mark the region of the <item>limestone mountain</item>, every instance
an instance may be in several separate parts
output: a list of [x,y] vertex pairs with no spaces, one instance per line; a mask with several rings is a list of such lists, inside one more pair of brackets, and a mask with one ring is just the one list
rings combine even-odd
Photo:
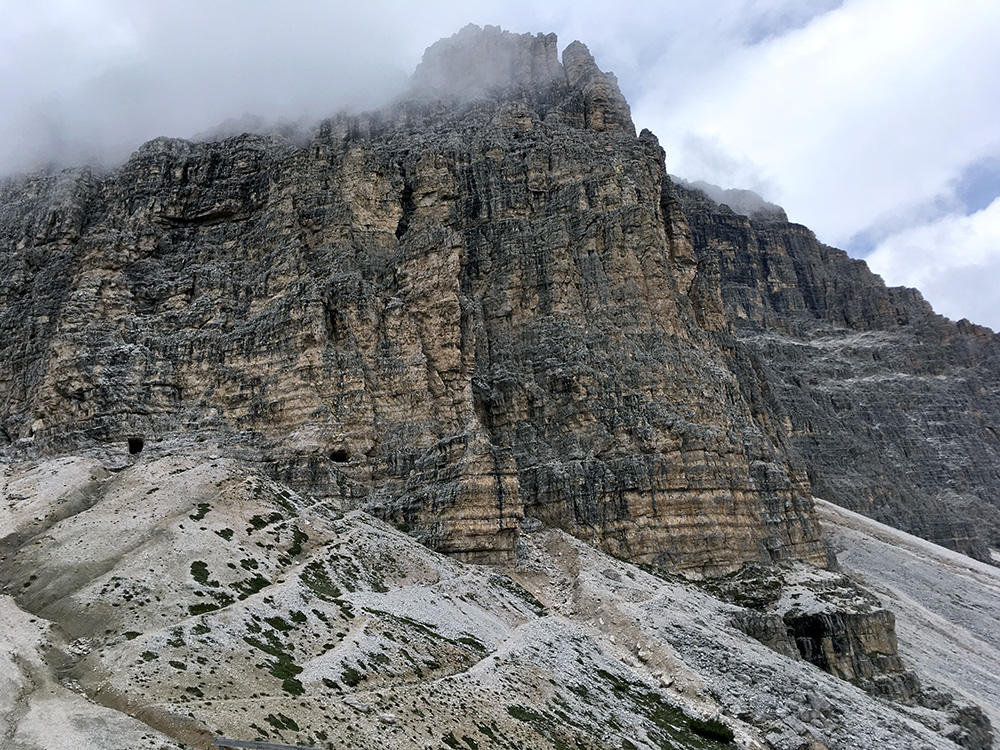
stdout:
[[704,192],[679,185],[674,189],[687,215],[701,270],[718,281],[728,326],[761,364],[772,397],[767,406],[774,420],[782,422],[791,445],[805,463],[814,494],[987,562],[1000,542],[1000,336],[966,320],[955,323],[935,314],[916,289],[886,287],[863,263],[818,242],[808,228],[789,223],[781,210],[756,205],[741,215],[709,199]]
[[[753,404],[767,383],[754,377],[737,342],[706,331],[705,289],[686,221],[666,177],[663,153],[650,133],[637,137],[615,80],[600,71],[583,45],[571,45],[560,64],[552,39],[469,29],[430,48],[416,75],[419,95],[375,114],[329,120],[305,148],[253,135],[204,144],[163,138],[144,145],[122,169],[103,177],[84,170],[8,182],[2,197],[3,278],[3,431],[10,451],[42,456],[69,451],[123,458],[128,437],[141,438],[147,452],[193,440],[210,440],[296,488],[406,525],[430,546],[475,561],[509,561],[521,519],[527,515],[596,543],[617,555],[701,573],[730,572],[745,562],[780,558],[824,561],[805,471],[771,417]],[[468,99],[468,74],[511,68],[493,97]],[[460,96],[428,95],[425,79],[448,90],[452,70]]]
[[[246,134],[202,143],[162,137],[142,146],[121,169],[18,176],[0,184],[0,449],[4,460],[0,577],[5,587],[7,700],[0,707],[5,748],[207,745],[214,734],[333,747],[747,747],[990,747],[1000,705],[994,680],[952,681],[922,648],[926,623],[907,633],[912,650],[899,653],[893,614],[837,564],[814,494],[981,558],[1000,545],[999,345],[992,331],[936,317],[915,291],[887,289],[867,269],[746,195],[730,196],[747,217],[670,178],[654,135],[636,130],[616,80],[576,41],[559,54],[556,38],[470,26],[428,48],[407,95],[376,112],[329,118],[309,138]],[[930,557],[967,594],[968,608],[927,610],[964,621],[978,652],[959,662],[964,675],[996,675],[992,568],[961,569],[950,557]],[[868,584],[908,606],[900,576],[875,576],[856,558]],[[864,546],[852,530],[835,537],[846,550]]]

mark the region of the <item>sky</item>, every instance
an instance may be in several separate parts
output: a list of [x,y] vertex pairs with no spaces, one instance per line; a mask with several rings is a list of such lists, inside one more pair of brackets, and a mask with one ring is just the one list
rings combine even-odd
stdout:
[[652,129],[667,152],[667,170],[686,179],[751,190],[784,207],[791,220],[811,227],[822,241],[863,259],[891,285],[917,286],[940,313],[1000,329],[1000,2],[993,0],[680,0],[597,2],[585,0],[444,0],[347,2],[320,0],[0,0],[0,174],[86,162],[114,166],[147,139],[162,135],[189,137],[246,117],[305,122],[349,108],[375,107],[402,87],[428,45],[472,22],[520,32],[556,32],[562,49],[576,38],[587,44],[602,69],[615,72],[638,127]]

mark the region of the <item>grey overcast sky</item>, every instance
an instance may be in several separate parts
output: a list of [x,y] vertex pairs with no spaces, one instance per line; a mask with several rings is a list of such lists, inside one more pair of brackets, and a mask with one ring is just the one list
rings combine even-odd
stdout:
[[401,86],[427,46],[472,21],[518,32],[556,32],[562,49],[575,38],[587,43],[602,69],[615,71],[638,125],[656,133],[667,152],[668,170],[684,178],[755,190],[816,232],[820,239],[865,259],[888,283],[917,286],[940,312],[1000,329],[1000,4],[995,0],[621,0],[614,3],[583,0],[419,0],[349,2],[322,0],[0,0],[0,173],[86,161],[114,164],[147,139],[160,135],[187,137],[244,115],[291,120],[322,117],[343,108],[374,106]]

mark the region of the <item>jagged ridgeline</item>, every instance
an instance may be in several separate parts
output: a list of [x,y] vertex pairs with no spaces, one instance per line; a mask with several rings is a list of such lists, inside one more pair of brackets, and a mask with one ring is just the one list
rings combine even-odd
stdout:
[[144,145],[122,168],[104,175],[81,169],[8,180],[0,190],[0,333],[3,450],[12,457],[86,454],[111,462],[203,447],[259,466],[290,486],[343,507],[371,510],[438,550],[472,561],[509,561],[523,521],[561,528],[616,555],[686,573],[717,575],[760,560],[826,561],[810,498],[813,492],[984,558],[998,542],[998,341],[989,331],[936,318],[915,292],[886,289],[868,270],[772,212],[745,217],[669,180],[655,136],[636,130],[614,76],[601,72],[585,46],[575,41],[559,58],[556,39],[471,27],[429,48],[407,97],[373,114],[331,118],[303,145],[275,136],[245,135],[207,144],[161,138]]

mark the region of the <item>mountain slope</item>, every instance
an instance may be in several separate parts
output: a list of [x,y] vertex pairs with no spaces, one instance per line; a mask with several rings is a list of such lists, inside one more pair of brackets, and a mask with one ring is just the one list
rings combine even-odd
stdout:
[[895,614],[901,654],[922,674],[931,675],[950,691],[963,695],[983,708],[992,722],[1000,721],[1000,689],[996,677],[1000,670],[1000,646],[996,626],[1000,616],[1000,574],[996,567],[983,564],[829,503],[819,502],[819,515],[844,567],[853,577],[869,586]]
[[[24,665],[25,642],[37,641],[18,704],[5,704],[6,746],[15,749],[116,746],[160,747],[165,735],[201,748],[215,735],[332,747],[457,747],[660,747],[711,748],[724,746],[695,731],[690,717],[716,717],[735,732],[742,748],[821,747],[954,748],[945,736],[959,731],[960,707],[945,700],[930,708],[879,699],[803,660],[778,653],[733,627],[744,608],[715,598],[703,587],[680,579],[664,578],[607,555],[556,529],[522,534],[515,565],[505,569],[465,564],[429,550],[404,534],[358,511],[343,516],[227,459],[189,455],[145,459],[109,477],[93,461],[64,459],[5,468],[6,497],[26,496],[6,505],[5,530],[31,528],[14,550],[8,545],[0,571],[8,593],[3,602],[18,627],[3,642]],[[821,598],[836,590],[838,574],[786,567],[785,596]],[[67,494],[86,498],[68,516],[59,500]],[[67,717],[63,725],[39,723],[49,709]],[[82,704],[92,718],[66,729]],[[149,726],[142,735],[126,714]]]

